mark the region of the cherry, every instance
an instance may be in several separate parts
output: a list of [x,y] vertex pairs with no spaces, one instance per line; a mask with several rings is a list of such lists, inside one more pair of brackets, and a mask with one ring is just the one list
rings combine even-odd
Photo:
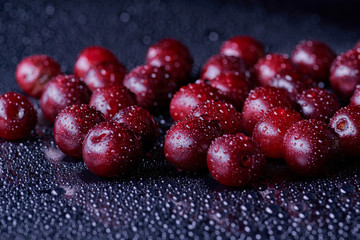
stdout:
[[118,60],[114,54],[109,50],[103,47],[97,46],[90,46],[82,50],[77,59],[74,68],[74,74],[76,77],[83,78],[86,73],[90,70],[90,68],[101,63],[108,62],[118,62]]
[[216,78],[221,72],[226,71],[236,71],[246,75],[249,79],[250,75],[250,74],[247,68],[246,64],[243,59],[237,57],[224,55],[222,54],[218,54],[220,55],[215,55],[209,58],[207,62],[204,65],[202,69],[201,75],[201,79],[206,80],[210,80],[210,81]]
[[165,156],[168,161],[178,169],[187,170],[198,170],[206,168],[206,156],[208,148],[212,141],[217,137],[221,136],[222,132],[220,128],[219,123],[215,120],[211,120],[206,116],[187,118],[174,124],[167,133],[165,137],[164,150]]
[[259,87],[251,91],[244,104],[243,111],[242,109],[243,127],[247,134],[251,135],[256,124],[267,112],[273,108],[278,107],[285,107],[292,108],[293,105],[285,90],[272,87]]
[[219,101],[207,101],[198,105],[190,112],[189,116],[194,116],[199,117],[203,115],[207,115],[211,120],[215,120],[219,121],[220,126],[224,133],[239,133],[242,129],[242,124],[241,113],[237,111],[233,105]]
[[208,84],[202,81],[197,81],[182,87],[175,93],[170,103],[170,113],[173,120],[176,121],[184,119],[188,114],[189,116],[190,111],[194,108],[199,104],[204,102],[208,100],[217,100],[221,99],[221,95],[217,89],[212,87]]
[[289,128],[284,137],[283,144],[283,150],[285,161],[291,170],[300,175],[311,176],[321,175],[339,159],[340,146],[339,141],[340,143],[339,137],[332,129],[328,127],[326,123],[312,119],[310,120],[305,120],[297,122],[290,128]]
[[115,115],[113,119],[115,122],[122,123],[126,124],[130,130],[131,130],[140,137],[140,138],[144,152],[149,151],[155,144],[157,139],[158,133],[158,124],[154,120],[153,116],[145,109],[137,106],[131,106],[121,110]]
[[264,155],[261,151],[258,143],[257,143],[250,138],[241,133],[231,134],[216,138],[209,147],[207,155],[207,165],[210,172],[214,179],[226,186],[236,187],[245,186],[259,179],[264,173],[266,166],[266,159]]
[[330,121],[330,125],[340,137],[341,146],[343,152],[346,157],[360,157],[360,106],[347,106],[337,111]]
[[238,72],[232,71],[226,71],[220,73],[214,80],[210,81],[210,85],[218,89],[223,96],[224,94],[224,99],[230,102],[240,111],[242,110],[243,104],[251,89],[251,84],[244,74]]
[[254,72],[256,77],[259,84],[263,86],[269,86],[269,82],[275,75],[277,73],[281,70],[294,68],[293,67],[293,66],[288,56],[289,55],[283,54],[271,53],[258,60],[254,67]]
[[125,87],[121,85],[110,85],[103,88],[99,88],[95,90],[92,94],[89,104],[91,106],[93,106],[98,110],[102,112],[107,120],[112,119],[115,115],[120,110],[129,106],[135,105],[137,104],[136,100],[136,96],[132,93]]
[[314,119],[328,123],[330,119],[341,106],[336,96],[328,91],[324,89],[320,88],[313,88],[306,90],[298,96],[297,102],[300,107],[300,111],[302,115],[305,119]]
[[77,104],[88,103],[90,98],[91,93],[86,84],[79,79],[71,75],[59,75],[47,83],[42,94],[40,104],[41,110],[48,121],[53,122],[60,111],[66,107]]
[[126,68],[120,63],[118,62],[106,62],[96,65],[92,66],[89,70],[84,76],[83,80],[87,85],[91,91],[94,91],[95,89],[104,87],[110,85],[122,85],[123,81],[124,78],[127,72]]
[[259,58],[263,57],[265,55],[264,50],[264,46],[258,41],[252,37],[250,36],[236,36],[229,39],[222,44],[220,51],[220,53],[225,55],[239,57],[243,59],[246,63],[247,65],[251,67],[256,64]]
[[353,49],[346,52],[340,55],[336,58],[332,64],[330,71],[330,82],[332,88],[338,96],[347,101],[352,95],[355,90],[356,85],[360,83],[360,48],[358,49]]
[[292,61],[298,68],[301,72],[308,75],[317,82],[327,82],[329,77],[329,73],[331,65],[336,56],[333,52],[328,45],[322,42],[311,40],[303,40],[296,46],[291,56]]
[[353,95],[350,100],[350,105],[360,105],[360,85],[357,85]]
[[158,112],[162,110],[166,107],[168,107],[169,102],[172,95],[176,89],[176,84],[165,69],[161,67],[157,67],[146,65],[142,66],[139,66],[132,70],[125,78],[123,83],[129,90],[135,94],[137,99],[138,105],[142,107],[147,109],[152,112]]
[[360,41],[358,41],[354,47],[354,49],[356,49],[360,48]]
[[61,151],[70,156],[76,158],[82,158],[82,147],[84,139],[90,129],[99,123],[105,121],[103,114],[99,111],[94,108],[89,106],[85,104],[79,105],[74,105],[67,107],[60,112],[56,118],[54,125],[54,135],[55,141]]
[[55,60],[50,57],[46,55],[32,55],[21,60],[21,62],[17,65],[16,72],[15,76],[18,84],[23,91],[30,96],[36,98],[40,98],[42,92],[46,83],[56,76],[61,74],[60,66]]
[[9,92],[0,96],[0,137],[9,140],[16,140],[21,139],[25,137],[35,128],[37,121],[37,117],[36,112],[33,106],[29,100],[24,96],[18,93],[13,92]]
[[255,126],[253,133],[253,138],[256,142],[260,143],[261,148],[267,157],[274,158],[283,158],[283,144],[282,146],[284,136],[287,130],[295,123],[302,120],[301,115],[297,112],[293,110],[281,107],[275,108],[269,111],[265,115]]
[[164,67],[179,86],[188,82],[191,76],[191,72],[193,63],[193,59],[187,47],[177,40],[169,38],[165,38],[150,47],[147,53],[146,58],[146,64],[158,67]]

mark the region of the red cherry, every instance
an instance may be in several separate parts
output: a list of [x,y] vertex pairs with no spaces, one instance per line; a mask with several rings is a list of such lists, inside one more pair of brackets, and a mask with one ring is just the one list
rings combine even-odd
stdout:
[[338,96],[345,100],[349,99],[355,91],[356,85],[360,83],[360,48],[356,50],[352,49],[340,55],[336,58],[332,64],[330,71],[330,81],[332,88]]
[[90,46],[86,48],[79,54],[74,67],[74,74],[76,77],[83,78],[86,73],[90,70],[90,68],[101,63],[108,62],[118,62],[118,60],[114,54],[109,50],[103,47],[97,46]]
[[350,100],[350,105],[356,105],[356,106],[360,105],[360,85],[357,85],[353,95]]
[[171,116],[174,121],[182,120],[191,113],[189,112],[199,104],[204,102],[208,100],[217,100],[221,99],[221,95],[218,90],[205,83],[202,81],[197,81],[187,85],[180,88],[178,92],[175,93],[170,103],[170,112]]
[[85,104],[79,105],[73,105],[66,108],[61,111],[56,118],[54,125],[54,135],[55,141],[61,151],[70,156],[76,158],[82,158],[82,147],[84,139],[90,129],[99,123],[105,121],[103,114],[99,111],[94,108],[89,106]]
[[194,116],[199,117],[203,115],[207,115],[211,120],[217,120],[224,133],[237,133],[242,131],[242,124],[241,113],[237,111],[233,105],[219,101],[207,101],[198,105],[190,112],[189,116]]
[[236,71],[246,75],[249,79],[250,75],[249,71],[247,68],[246,64],[243,59],[236,57],[232,56],[228,56],[221,54],[217,55],[215,55],[209,58],[207,62],[204,65],[202,69],[201,75],[201,79],[206,80],[210,80],[210,81],[216,78],[221,72],[226,71]]
[[165,156],[168,161],[178,169],[187,170],[198,170],[206,168],[206,156],[208,148],[211,143],[216,137],[221,136],[222,132],[218,123],[216,120],[211,120],[206,116],[202,116],[200,117],[195,117],[187,118],[174,124],[167,133],[165,138],[164,149]]
[[168,107],[169,102],[172,95],[176,89],[176,84],[164,68],[146,65],[142,66],[139,66],[132,70],[125,78],[123,83],[129,90],[135,94],[137,99],[138,105],[149,110],[151,112],[158,112],[162,110],[166,107]]
[[272,53],[268,54],[257,62],[254,67],[254,72],[257,79],[260,85],[265,86],[269,86],[269,82],[275,75],[277,73],[281,70],[293,68],[292,64],[288,56],[289,55],[283,54]]
[[23,91],[30,96],[36,98],[40,98],[42,92],[44,88],[45,84],[53,78],[61,73],[60,65],[54,60],[50,57],[45,55],[35,55],[24,58],[21,61],[17,66],[16,71],[16,79],[18,84]]
[[259,58],[263,57],[265,54],[263,45],[258,41],[252,37],[250,36],[236,36],[229,39],[222,44],[220,51],[220,53],[229,56],[233,56],[242,58],[246,63],[248,66],[252,67],[257,62]]
[[126,124],[130,130],[132,130],[135,134],[139,136],[141,141],[144,152],[149,151],[155,144],[157,139],[158,133],[158,124],[155,122],[153,117],[147,110],[137,106],[131,106],[121,110],[117,113],[113,119],[115,122],[122,123]]
[[46,84],[46,85],[42,94],[40,104],[41,109],[44,115],[50,122],[54,122],[55,119],[59,112],[68,106],[71,106],[77,104],[88,103],[90,98],[91,93],[86,84],[79,79],[71,75],[59,75]]
[[354,49],[356,49],[360,48],[360,41],[358,41],[356,45],[355,44]]
[[243,128],[247,134],[251,135],[256,124],[267,112],[273,108],[278,107],[283,107],[292,108],[293,105],[285,90],[272,87],[259,87],[251,91],[244,104],[242,113],[243,121]]
[[84,140],[82,153],[84,162],[89,170],[96,175],[102,177],[117,177],[126,175],[132,171],[139,163],[141,159],[141,145],[137,136],[123,124],[118,123],[111,121],[98,124],[90,130]]
[[293,63],[297,66],[299,70],[305,74],[309,75],[311,78],[317,82],[327,82],[329,77],[329,73],[331,65],[336,56],[327,44],[318,41],[310,40],[303,40],[296,46],[292,54],[291,59]]
[[360,106],[349,106],[342,108],[338,111],[337,111],[330,121],[330,125],[340,137],[341,145],[343,153],[347,157],[360,157]]
[[283,139],[286,132],[293,124],[297,122],[302,120],[301,115],[297,112],[293,110],[285,108],[279,107],[280,108],[275,108],[267,112],[267,113],[255,126],[253,133],[253,138],[256,142],[260,143],[261,148],[267,157],[274,158],[283,158]]
[[254,141],[250,138],[241,133],[225,135],[214,140],[210,146],[207,155],[207,162],[208,168],[213,178],[222,184],[228,186],[236,187],[245,186],[259,179],[264,173],[266,166],[266,159],[260,149],[259,144]]
[[310,120],[305,120],[297,122],[290,128],[289,128],[284,137],[283,144],[283,151],[285,160],[290,169],[296,173],[301,175],[310,176],[320,175],[333,165],[339,160],[340,145],[339,136],[323,122],[312,119]]
[[29,100],[24,96],[18,93],[13,92],[9,92],[0,96],[0,137],[9,140],[16,140],[21,139],[27,136],[34,129],[37,122],[37,117],[36,112],[33,106]]
[[324,89],[320,88],[313,88],[306,90],[298,96],[297,102],[300,107],[300,111],[302,115],[305,119],[314,119],[328,123],[330,119],[341,106],[336,96],[328,91]]

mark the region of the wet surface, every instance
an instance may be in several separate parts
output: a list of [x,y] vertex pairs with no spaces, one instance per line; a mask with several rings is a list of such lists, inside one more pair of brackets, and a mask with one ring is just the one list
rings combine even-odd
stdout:
[[[161,135],[156,147],[150,155],[143,159],[141,166],[131,177],[115,180],[100,179],[86,170],[84,164],[65,156],[55,145],[52,134],[52,129],[46,122],[41,120],[36,130],[29,138],[20,142],[8,142],[0,139],[0,231],[2,239],[121,239],[125,238],[142,239],[146,238],[181,239],[191,238],[200,239],[263,239],[356,239],[360,238],[360,165],[355,163],[339,164],[339,170],[319,179],[305,179],[294,176],[281,161],[270,162],[266,176],[258,184],[244,188],[225,188],[212,179],[208,172],[192,173],[179,172],[168,164],[162,154],[162,137],[171,124],[169,117],[157,116],[161,130]],[[19,91],[14,78],[16,63],[24,56],[37,53],[48,53],[61,63],[64,72],[70,72],[78,52],[84,47],[91,44],[99,44],[110,48],[129,69],[143,63],[146,50],[150,44],[166,36],[176,37],[189,46],[195,58],[194,74],[198,73],[201,64],[211,55],[217,51],[222,41],[236,34],[250,34],[266,43],[269,51],[289,53],[294,45],[302,38],[313,38],[325,41],[338,53],[352,47],[360,36],[359,19],[351,14],[347,17],[340,14],[343,9],[349,9],[352,1],[344,1],[335,13],[331,3],[320,12],[315,10],[321,7],[304,3],[292,6],[281,1],[252,1],[240,3],[236,1],[216,1],[209,3],[184,1],[152,2],[144,5],[141,1],[131,2],[109,1],[102,3],[88,3],[80,1],[76,6],[68,0],[63,3],[38,1],[25,3],[3,0],[0,4],[0,69],[1,93],[11,90]]]

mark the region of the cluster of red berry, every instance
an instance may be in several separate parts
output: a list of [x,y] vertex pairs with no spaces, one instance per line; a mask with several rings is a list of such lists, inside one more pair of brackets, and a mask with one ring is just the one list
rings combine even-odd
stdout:
[[[89,47],[81,52],[75,64],[74,75],[63,75],[57,62],[47,56],[37,55],[23,59],[17,67],[16,80],[25,93],[40,100],[41,112],[50,122],[54,122],[54,137],[59,148],[70,156],[83,159],[89,170],[99,176],[110,177],[125,175],[138,164],[142,155],[153,147],[158,134],[158,126],[151,114],[165,112],[170,107],[170,114],[175,122],[165,136],[164,151],[166,159],[178,169],[187,170],[198,170],[207,168],[216,180],[227,186],[244,186],[256,180],[264,173],[267,158],[283,158],[291,170],[298,174],[309,176],[322,174],[339,161],[341,157],[352,158],[360,156],[360,84],[360,42],[352,49],[338,56],[325,44],[317,41],[303,41],[298,44],[289,58],[286,54],[265,53],[263,45],[250,36],[236,36],[224,42],[218,54],[211,57],[202,68],[200,79],[190,84],[193,59],[186,46],[174,39],[163,39],[149,48],[146,57],[146,65],[137,67],[128,73],[126,69],[109,50],[99,47]],[[24,138],[36,125],[36,112],[28,99],[20,94],[11,92],[0,96],[0,137],[11,140]],[[338,97],[344,103],[351,102],[342,109]],[[330,85],[335,93],[326,90]]]

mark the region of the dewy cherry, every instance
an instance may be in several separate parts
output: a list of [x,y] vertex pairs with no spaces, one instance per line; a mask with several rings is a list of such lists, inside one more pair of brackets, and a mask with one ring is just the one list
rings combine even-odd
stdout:
[[350,100],[350,105],[352,105],[359,106],[360,104],[360,85],[357,85],[353,95]]

